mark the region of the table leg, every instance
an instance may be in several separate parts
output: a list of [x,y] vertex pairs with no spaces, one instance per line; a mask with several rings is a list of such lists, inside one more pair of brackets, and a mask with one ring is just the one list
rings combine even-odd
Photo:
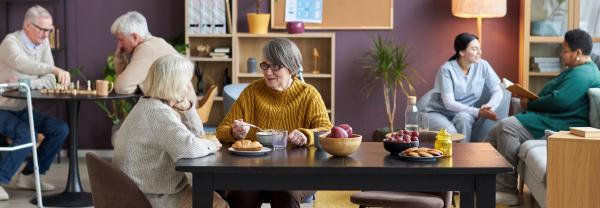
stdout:
[[[77,141],[77,129],[79,106],[80,102],[76,100],[67,100],[69,130],[69,167],[66,187],[63,193],[54,195],[43,196],[43,201],[44,205],[52,207],[72,207],[93,206],[91,193],[83,191],[81,184],[78,166]],[[36,199],[32,199],[32,202],[36,202]]]
[[192,204],[194,208],[201,208],[212,207],[213,201],[212,179],[212,175],[208,174],[203,174],[193,173],[193,184],[192,186],[193,192],[192,196],[193,200]]
[[486,208],[490,207],[491,208],[495,207],[495,179],[496,179],[495,175],[484,175],[482,176],[477,176],[476,179],[476,199],[477,207],[480,208]]
[[467,192],[461,191],[460,194],[460,207],[463,208],[473,208],[474,206],[475,197],[474,196],[474,192]]

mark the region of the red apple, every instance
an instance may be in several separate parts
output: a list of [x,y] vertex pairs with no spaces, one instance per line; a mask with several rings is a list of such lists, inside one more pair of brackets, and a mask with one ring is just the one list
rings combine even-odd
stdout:
[[347,132],[348,136],[351,136],[353,134],[353,130],[351,126],[347,124],[340,124],[337,126],[342,128]]
[[338,126],[332,127],[330,137],[333,138],[348,138],[348,133],[342,128]]

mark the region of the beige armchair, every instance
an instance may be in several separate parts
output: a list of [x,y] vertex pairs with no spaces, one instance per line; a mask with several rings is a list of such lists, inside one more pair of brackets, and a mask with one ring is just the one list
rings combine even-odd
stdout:
[[208,89],[205,95],[198,101],[198,105],[197,112],[203,123],[205,123],[208,121],[213,104],[218,91],[217,90],[217,86],[215,85],[211,85]]

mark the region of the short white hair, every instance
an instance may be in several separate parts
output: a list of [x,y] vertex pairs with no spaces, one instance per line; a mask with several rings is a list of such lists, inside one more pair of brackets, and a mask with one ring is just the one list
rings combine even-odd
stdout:
[[52,17],[50,13],[44,8],[39,5],[34,5],[36,6],[31,7],[27,10],[25,14],[23,23],[23,27],[27,24],[36,22],[38,19],[45,18],[43,19],[48,18],[52,19]]
[[131,11],[117,18],[114,22],[111,27],[111,33],[114,35],[121,34],[129,37],[134,33],[138,34],[142,39],[147,39],[151,35],[148,29],[146,18],[140,13],[136,11]]
[[183,56],[176,54],[169,54],[159,58],[155,61],[154,61],[149,70],[148,74],[142,84],[144,93],[147,96],[167,100],[173,100],[182,101],[186,96],[185,90],[192,78],[193,74],[194,64]]

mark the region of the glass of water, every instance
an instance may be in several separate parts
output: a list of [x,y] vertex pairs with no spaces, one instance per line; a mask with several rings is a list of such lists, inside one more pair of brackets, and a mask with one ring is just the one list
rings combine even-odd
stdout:
[[272,138],[273,138],[272,144],[274,149],[284,149],[287,147],[287,143],[288,133],[286,130],[279,130],[274,133]]
[[421,132],[425,131],[429,131],[429,116],[427,112],[419,112],[418,117],[418,123],[419,131]]

